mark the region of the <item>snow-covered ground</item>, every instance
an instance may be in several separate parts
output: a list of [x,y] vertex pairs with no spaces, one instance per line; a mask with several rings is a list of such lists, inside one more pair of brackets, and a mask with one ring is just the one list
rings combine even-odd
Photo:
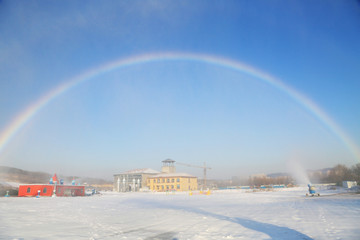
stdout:
[[186,193],[167,194],[161,193],[106,193],[89,197],[28,198],[6,197],[0,197],[0,239],[360,239],[360,194],[340,193],[336,190],[319,190],[321,197],[305,197],[306,188],[279,189],[275,192],[257,192],[247,193],[243,190],[216,191],[209,195],[190,195]]

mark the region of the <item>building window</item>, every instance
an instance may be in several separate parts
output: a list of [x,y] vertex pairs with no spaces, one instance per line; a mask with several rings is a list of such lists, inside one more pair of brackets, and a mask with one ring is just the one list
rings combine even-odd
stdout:
[[167,183],[171,182],[170,181],[170,179],[167,179]]
[[171,182],[174,183],[174,179],[171,179]]
[[162,184],[161,189],[164,190],[164,186]]
[[163,184],[165,181],[165,179],[162,179]]
[[181,179],[177,178],[177,182],[180,182],[180,180]]
[[174,187],[175,186],[171,185],[171,189],[174,189]]
[[169,186],[167,184],[166,189],[169,190]]
[[153,183],[156,183],[156,180],[154,178]]
[[178,189],[180,189],[180,185],[178,183],[177,188]]
[[190,183],[190,178],[188,178],[188,182]]
[[43,193],[47,193],[47,188],[44,188],[43,191]]
[[157,179],[157,182],[160,183],[160,179]]
[[27,189],[27,193],[30,193],[31,190],[29,186]]

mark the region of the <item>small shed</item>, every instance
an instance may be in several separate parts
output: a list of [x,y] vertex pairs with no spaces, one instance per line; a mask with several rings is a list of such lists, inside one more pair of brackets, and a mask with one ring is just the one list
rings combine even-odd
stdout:
[[357,186],[357,182],[355,181],[343,181],[343,187],[346,188],[351,188]]

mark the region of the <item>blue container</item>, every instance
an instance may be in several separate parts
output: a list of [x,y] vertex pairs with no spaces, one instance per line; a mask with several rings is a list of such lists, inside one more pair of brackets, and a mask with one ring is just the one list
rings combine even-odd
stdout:
[[310,195],[311,194],[315,194],[316,193],[315,188],[316,187],[309,185],[311,184],[308,184],[309,190]]

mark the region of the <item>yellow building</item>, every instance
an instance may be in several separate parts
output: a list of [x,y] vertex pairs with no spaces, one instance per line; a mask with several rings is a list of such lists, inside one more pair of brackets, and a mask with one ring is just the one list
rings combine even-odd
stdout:
[[197,190],[198,186],[197,177],[184,173],[163,173],[156,175],[147,178],[147,186],[148,186],[150,190],[155,191],[161,192],[172,191],[192,191]]

